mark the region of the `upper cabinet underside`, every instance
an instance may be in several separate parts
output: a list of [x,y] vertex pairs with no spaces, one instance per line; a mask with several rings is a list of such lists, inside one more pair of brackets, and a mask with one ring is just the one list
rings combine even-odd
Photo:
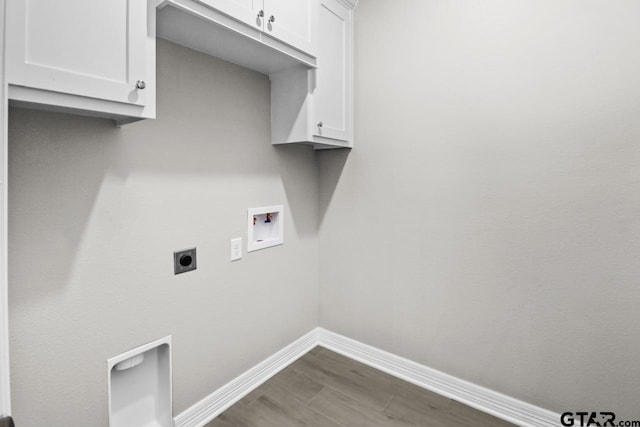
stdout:
[[158,36],[265,74],[269,74],[297,66],[315,68],[317,61],[316,46],[317,9],[314,5],[316,0],[289,0],[280,5],[280,10],[266,7],[275,1],[239,0],[164,0],[158,6]]

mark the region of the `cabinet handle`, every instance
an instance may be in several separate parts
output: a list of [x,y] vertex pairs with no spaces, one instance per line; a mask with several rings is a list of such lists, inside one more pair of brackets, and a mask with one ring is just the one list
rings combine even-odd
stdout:
[[264,10],[260,10],[257,15],[258,18],[260,18],[264,17]]
[[319,123],[318,121],[317,127],[321,128],[323,127],[323,123],[321,120]]
[[275,19],[274,15],[271,15],[269,19],[269,22],[273,23],[274,21],[275,23]]
[[142,80],[138,80],[136,83],[136,88],[142,90],[146,88],[146,83]]

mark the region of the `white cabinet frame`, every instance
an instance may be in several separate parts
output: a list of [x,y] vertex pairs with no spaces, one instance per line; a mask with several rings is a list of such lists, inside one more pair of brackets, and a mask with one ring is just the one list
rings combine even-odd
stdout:
[[0,22],[1,26],[0,37],[0,416],[11,416],[10,381],[9,346],[8,321],[8,298],[7,275],[7,168],[7,116],[8,112],[6,75],[5,70],[5,24],[5,10],[6,4],[5,0],[0,0]]
[[[3,27],[4,35],[8,42],[4,45],[5,69],[5,80],[8,84],[7,96],[12,106],[70,113],[81,115],[114,119],[120,125],[147,118],[155,118],[155,67],[155,40],[156,0],[127,0],[127,21],[124,25],[126,44],[123,65],[120,69],[123,75],[119,77],[76,69],[68,69],[51,64],[31,62],[26,51],[26,41],[28,24],[24,16],[28,9],[25,0],[5,1],[5,19]],[[66,55],[74,54],[67,50]]]
[[[318,7],[342,23],[342,48],[336,54],[330,39],[323,39],[323,28],[319,28],[319,53],[317,70],[308,70],[298,67],[284,70],[270,74],[271,85],[272,141],[274,145],[297,143],[313,145],[315,149],[348,148],[353,147],[353,10],[357,2],[349,0],[318,0]],[[323,69],[323,62],[327,63],[326,58],[333,54],[340,55],[337,60],[343,90],[332,91],[336,86],[327,85],[327,75],[337,76],[335,63]],[[333,120],[324,114],[333,109],[339,111],[341,119]],[[318,15],[319,23],[322,17]],[[337,102],[339,108],[334,108]]]
[[[105,74],[101,74],[102,70],[81,70],[70,67],[67,63],[57,64],[47,64],[47,58],[32,57],[29,36],[35,23],[30,22],[26,1],[8,2],[7,17],[5,29],[7,38],[11,42],[6,46],[7,66],[7,80],[13,85],[129,104],[144,106],[147,102],[147,91],[136,89],[136,81],[147,81],[146,62],[146,42],[147,28],[141,24],[147,21],[147,12],[146,1],[133,1],[118,0],[126,5],[126,19],[118,19],[119,24],[124,21],[121,33],[126,41],[126,49],[120,61],[107,61],[117,63],[120,76]],[[70,52],[62,47],[53,45],[49,50],[54,58],[66,58],[89,54],[84,51]],[[45,28],[37,31],[40,41],[54,32],[52,28]],[[66,21],[67,17],[54,16],[48,19],[59,24]],[[113,48],[109,51],[120,51],[125,50]],[[31,8],[41,7],[39,2]]]

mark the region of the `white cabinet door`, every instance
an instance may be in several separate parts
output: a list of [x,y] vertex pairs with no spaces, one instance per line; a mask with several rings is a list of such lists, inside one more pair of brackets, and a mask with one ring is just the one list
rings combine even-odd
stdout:
[[317,0],[264,0],[264,25],[263,29],[264,33],[308,54],[315,55],[315,49],[317,10]]
[[316,149],[353,147],[353,105],[352,48],[353,9],[347,6],[348,3],[335,0],[317,0],[318,14],[317,69],[309,70],[294,68],[271,74],[272,143],[277,145],[295,143],[312,143]]
[[318,68],[316,72],[316,86],[313,97],[314,101],[314,135],[334,139],[347,141],[351,139],[352,104],[351,93],[351,68],[352,64],[351,41],[351,26],[350,11],[335,0],[320,0],[319,19]]
[[146,91],[139,88],[145,85],[147,54],[147,0],[66,0],[62,1],[40,0],[12,0],[7,2],[7,76],[9,84],[50,91],[143,106],[146,102]]
[[264,15],[263,6],[263,0],[200,0],[205,4],[237,20],[262,30],[263,20],[259,15],[261,10]]

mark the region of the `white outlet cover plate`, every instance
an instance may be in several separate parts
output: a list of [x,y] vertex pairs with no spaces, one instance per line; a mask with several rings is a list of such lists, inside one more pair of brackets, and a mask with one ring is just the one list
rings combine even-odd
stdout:
[[233,238],[235,239],[231,239],[231,249],[230,260],[233,261],[238,260],[242,258],[242,238]]

